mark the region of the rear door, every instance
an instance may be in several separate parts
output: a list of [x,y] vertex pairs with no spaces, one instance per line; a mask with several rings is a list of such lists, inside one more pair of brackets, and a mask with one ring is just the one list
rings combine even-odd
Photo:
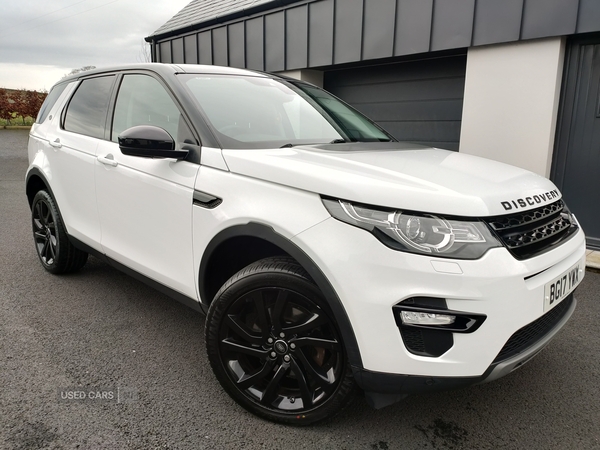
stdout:
[[100,226],[98,212],[95,203],[94,169],[98,144],[104,138],[108,107],[116,75],[106,75],[80,80],[61,115],[46,119],[51,122],[46,132],[47,146],[46,156],[47,163],[44,169],[69,234],[93,248],[99,249],[100,235]]
[[102,247],[105,254],[120,263],[189,297],[196,297],[192,252],[192,214],[193,188],[199,165],[190,161],[167,158],[146,158],[125,155],[121,153],[117,142],[119,134],[128,128],[139,125],[151,125],[165,129],[175,140],[179,149],[197,144],[177,103],[165,84],[150,74],[144,73],[126,73],[120,80],[110,128],[110,139],[99,144],[95,169],[97,202],[102,232]]

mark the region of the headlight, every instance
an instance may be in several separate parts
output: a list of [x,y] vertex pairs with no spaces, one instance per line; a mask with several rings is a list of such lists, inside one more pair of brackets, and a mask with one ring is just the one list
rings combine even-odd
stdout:
[[340,200],[323,199],[323,203],[332,216],[344,222],[367,230],[374,234],[384,244],[395,249],[420,254],[461,259],[476,259],[481,257],[488,249],[502,245],[494,238],[485,224],[479,221],[467,221],[447,219],[435,215],[410,213],[394,210],[377,209]]

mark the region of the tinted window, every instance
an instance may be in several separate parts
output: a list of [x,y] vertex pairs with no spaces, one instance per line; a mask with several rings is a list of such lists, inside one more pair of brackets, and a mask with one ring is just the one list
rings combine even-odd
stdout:
[[50,111],[66,87],[68,83],[65,83],[54,86],[49,93],[43,103],[36,119],[36,123],[43,123],[46,119]]
[[104,138],[104,133],[111,88],[115,77],[113,76],[108,76],[84,80],[80,85],[69,103],[64,122],[64,129],[73,132],[99,138]]
[[115,108],[111,137],[117,143],[119,134],[131,127],[141,125],[150,125],[162,128],[168,132],[174,139],[178,141],[178,131],[180,124],[180,112],[173,100],[165,89],[156,79],[145,75],[132,74],[124,76],[119,91]]

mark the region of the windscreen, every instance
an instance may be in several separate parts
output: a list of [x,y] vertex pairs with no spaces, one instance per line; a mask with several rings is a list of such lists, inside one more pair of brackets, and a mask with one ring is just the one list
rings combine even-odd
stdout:
[[263,77],[227,75],[189,75],[183,75],[184,84],[195,98],[216,136],[225,148],[271,148],[286,147],[304,144],[318,144],[357,141],[388,141],[392,138],[370,121],[348,106],[324,91],[305,83],[294,84]]

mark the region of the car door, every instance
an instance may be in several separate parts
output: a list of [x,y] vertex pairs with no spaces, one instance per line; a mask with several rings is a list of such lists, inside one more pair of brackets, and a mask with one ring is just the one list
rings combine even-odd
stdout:
[[105,254],[123,265],[189,297],[196,298],[192,251],[192,214],[193,188],[199,165],[193,162],[168,158],[148,158],[125,155],[119,150],[118,135],[133,126],[150,125],[165,129],[174,138],[178,149],[195,147],[197,143],[178,105],[164,84],[152,75],[141,73],[129,73],[122,76],[114,107],[110,131],[110,139],[99,144],[95,171],[96,181],[96,194],[102,234],[101,243]]
[[[100,225],[95,201],[94,170],[98,143],[104,138],[108,107],[116,76],[114,74],[84,79],[79,83],[59,117],[49,118],[50,123],[46,136],[48,149],[46,153],[47,161],[45,167],[52,191],[60,209],[62,217],[70,235],[96,249],[100,249]],[[65,92],[73,88],[69,85]]]

